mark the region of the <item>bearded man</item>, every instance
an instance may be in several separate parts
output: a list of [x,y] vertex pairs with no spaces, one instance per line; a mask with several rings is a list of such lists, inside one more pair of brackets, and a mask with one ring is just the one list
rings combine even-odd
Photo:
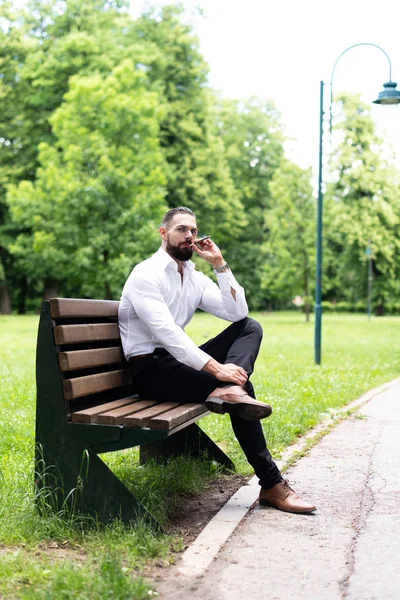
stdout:
[[[176,207],[166,213],[160,227],[161,247],[153,256],[135,266],[124,286],[119,309],[119,326],[124,353],[129,364],[139,397],[162,401],[193,402],[204,403],[209,410],[218,413],[229,413],[236,438],[259,479],[260,487],[259,505],[268,505],[287,512],[306,513],[315,511],[315,506],[299,497],[283,478],[266,445],[260,421],[272,413],[270,405],[257,401],[250,379],[262,339],[262,329],[258,322],[249,317],[244,290],[238,283],[216,244],[209,238],[202,242],[196,239],[198,232],[195,215],[188,207]],[[183,330],[198,308],[233,323],[217,336],[198,347]],[[212,266],[217,279],[218,285],[203,273],[196,270],[191,258],[194,252]]]

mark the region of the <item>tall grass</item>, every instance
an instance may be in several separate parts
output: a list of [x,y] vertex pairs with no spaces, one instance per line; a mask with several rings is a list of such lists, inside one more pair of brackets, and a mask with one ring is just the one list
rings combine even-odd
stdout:
[[[144,597],[148,590],[140,578],[132,584],[132,570],[139,571],[147,561],[155,557],[167,559],[171,547],[179,548],[181,540],[153,533],[142,523],[128,527],[116,522],[103,527],[91,519],[82,519],[73,514],[65,519],[54,513],[41,518],[34,509],[33,471],[35,394],[35,377],[34,372],[37,316],[3,317],[0,321],[0,594],[8,598],[51,598]],[[284,447],[319,421],[330,411],[337,409],[373,387],[398,376],[400,372],[400,318],[390,317],[368,320],[362,315],[325,315],[323,321],[323,351],[321,368],[313,365],[313,325],[305,323],[301,315],[292,313],[254,315],[263,325],[264,339],[252,380],[258,396],[273,406],[273,415],[263,423],[270,449],[277,456]],[[153,464],[141,468],[136,448],[102,456],[108,465],[162,522],[166,522],[176,494],[194,494],[218,471],[212,463],[181,458],[164,467]],[[249,468],[233,435],[228,416],[212,415],[200,421],[201,426],[230,456],[241,473],[249,473]],[[198,314],[186,330],[198,344],[218,333],[227,324],[204,314]],[[70,551],[70,557],[49,558],[47,550],[54,544]],[[70,597],[60,592],[66,587],[72,589]]]

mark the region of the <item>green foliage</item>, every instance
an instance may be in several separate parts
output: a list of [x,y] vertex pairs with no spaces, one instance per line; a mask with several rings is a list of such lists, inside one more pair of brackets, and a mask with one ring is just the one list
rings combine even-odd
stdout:
[[206,86],[208,68],[199,50],[199,41],[190,28],[179,20],[182,9],[173,5],[162,8],[160,15],[151,12],[145,13],[135,24],[135,33],[142,39],[149,49],[148,55],[141,59],[148,65],[150,80],[161,90],[166,106],[166,113],[160,127],[160,142],[167,164],[167,202],[169,207],[188,205],[195,213],[201,226],[201,230],[214,237],[222,248],[226,248],[232,236],[238,234],[246,221],[243,208],[232,180],[221,141],[214,133],[213,96]]
[[[0,6],[0,98],[2,103],[0,149],[0,312],[9,311],[10,302],[20,313],[36,307],[41,297],[60,294],[75,296],[117,297],[130,267],[156,249],[158,220],[166,208],[185,204],[196,212],[201,232],[214,237],[246,291],[250,309],[288,305],[296,294],[307,300],[312,294],[314,262],[313,238],[315,225],[309,174],[285,159],[283,125],[273,102],[252,98],[245,101],[223,100],[207,86],[208,68],[200,50],[199,39],[185,21],[181,5],[146,10],[136,21],[131,18],[127,0],[33,0],[23,4],[4,0]],[[400,227],[399,172],[386,161],[369,112],[356,96],[339,96],[342,118],[335,128],[340,141],[331,161],[332,182],[325,195],[323,289],[324,300],[354,303],[365,300],[367,281],[366,246],[372,247],[374,305],[381,310],[394,304],[400,295],[399,267]]]
[[65,101],[52,117],[51,122],[57,141],[56,145],[41,144],[39,158],[41,166],[35,183],[23,182],[17,187],[10,187],[8,200],[13,218],[28,233],[21,233],[10,249],[25,272],[42,279],[46,278],[63,282],[66,292],[79,288],[83,295],[109,298],[118,296],[127,275],[134,264],[147,256],[157,245],[157,225],[166,209],[163,198],[163,161],[159,148],[157,133],[162,110],[156,94],[145,90],[145,75],[127,59],[108,76],[74,77],[70,83],[70,90],[65,96]]
[[312,277],[314,270],[315,236],[315,224],[314,220],[315,208],[312,191],[310,171],[301,169],[298,165],[284,159],[275,173],[270,184],[271,200],[271,206],[265,213],[265,221],[269,230],[269,234],[263,248],[264,263],[262,267],[262,287],[265,294],[272,300],[283,301],[294,298],[297,294],[305,299],[308,307],[312,288]]
[[370,246],[372,253],[374,280],[374,304],[383,306],[388,299],[396,297],[399,291],[398,281],[399,277],[400,241],[400,202],[398,192],[400,181],[399,174],[382,156],[382,141],[376,136],[369,108],[356,96],[340,96],[339,101],[342,108],[342,118],[335,126],[341,138],[337,149],[332,157],[331,165],[334,181],[328,188],[326,199],[326,233],[328,241],[326,256],[328,275],[325,279],[325,295],[353,302],[366,296],[367,258],[366,249]]
[[[33,273],[27,273],[25,264],[9,253],[10,246],[21,231],[21,223],[10,218],[5,198],[7,187],[11,184],[17,185],[22,181],[34,181],[39,164],[38,156],[41,143],[54,144],[54,137],[50,120],[53,113],[63,101],[63,96],[68,90],[70,78],[77,73],[90,74],[97,71],[106,74],[121,60],[121,47],[125,39],[124,33],[127,24],[126,3],[122,0],[109,1],[95,0],[68,0],[62,4],[55,0],[35,0],[18,9],[10,2],[3,2],[0,7],[1,26],[0,31],[0,63],[5,76],[0,79],[0,97],[2,101],[0,124],[2,135],[0,142],[0,261],[3,266],[5,283],[13,288],[14,303],[17,299],[15,293],[19,294],[20,309],[24,311],[27,294],[37,293],[36,287],[39,282]],[[4,294],[9,295],[9,291],[5,287]]]
[[279,114],[272,103],[263,102],[255,98],[245,101],[220,101],[216,108],[216,127],[223,141],[232,179],[246,214],[247,223],[240,233],[239,237],[231,236],[228,248],[230,262],[237,277],[246,290],[250,308],[260,308],[266,304],[265,293],[261,286],[262,270],[265,260],[262,250],[263,243],[268,239],[269,227],[265,219],[265,211],[271,207],[271,196],[269,184],[280,162],[283,151],[284,138]]

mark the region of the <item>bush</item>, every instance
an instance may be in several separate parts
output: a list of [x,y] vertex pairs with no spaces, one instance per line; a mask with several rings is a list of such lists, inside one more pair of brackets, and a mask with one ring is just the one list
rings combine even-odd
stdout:
[[389,303],[385,304],[385,312],[386,314],[395,315],[400,315],[400,304],[399,302],[395,302],[393,303]]
[[359,301],[355,303],[354,308],[354,312],[362,313],[366,313],[367,311],[367,303],[364,301]]

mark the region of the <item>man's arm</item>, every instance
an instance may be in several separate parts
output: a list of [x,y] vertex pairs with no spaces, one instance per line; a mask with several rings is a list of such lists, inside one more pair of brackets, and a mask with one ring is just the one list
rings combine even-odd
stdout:
[[[193,249],[198,255],[209,263],[217,273],[219,288],[209,279],[203,293],[202,300],[199,307],[204,310],[212,314],[225,319],[235,321],[239,320],[247,316],[248,309],[243,288],[237,282],[225,261],[219,248],[211,239],[206,239],[200,248],[193,244]],[[226,364],[222,364],[211,358],[204,366],[203,369],[216,377],[219,381],[226,382],[231,382],[241,386],[245,384],[248,378],[246,371],[241,367],[231,363]]]
[[229,267],[223,268],[226,264],[219,248],[212,240],[208,239],[203,244],[202,249],[197,248],[195,244],[192,245],[196,253],[213,267],[217,274],[218,286],[208,278],[203,293],[199,308],[214,315],[229,321],[237,321],[245,318],[248,314],[248,309],[244,289],[239,285]]

